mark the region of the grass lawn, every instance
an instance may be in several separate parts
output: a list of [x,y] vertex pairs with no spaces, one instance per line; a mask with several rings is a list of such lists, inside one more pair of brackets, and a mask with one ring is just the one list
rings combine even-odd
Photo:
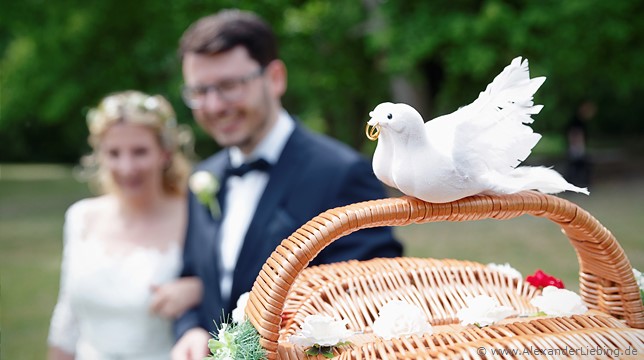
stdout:
[[62,242],[62,228],[65,209],[75,201],[88,195],[86,187],[77,183],[71,176],[69,168],[56,166],[39,166],[19,167],[0,165],[0,290],[2,338],[2,345],[0,349],[0,359],[44,359],[49,321],[58,291],[59,271]]
[[[44,359],[46,348],[46,340],[51,312],[56,301],[62,240],[61,239],[64,211],[73,202],[89,195],[86,186],[75,182],[68,167],[44,165],[17,166],[0,165],[0,321],[2,333],[1,359]],[[397,235],[405,242],[407,256],[466,259],[482,262],[508,262],[526,275],[539,268],[563,279],[568,288],[578,290],[577,278],[578,264],[572,247],[556,225],[544,219],[525,216],[514,220],[424,224],[396,228]],[[644,270],[644,176],[620,176],[618,180],[605,180],[592,187],[592,196],[565,195],[592,214],[617,237],[634,267]]]

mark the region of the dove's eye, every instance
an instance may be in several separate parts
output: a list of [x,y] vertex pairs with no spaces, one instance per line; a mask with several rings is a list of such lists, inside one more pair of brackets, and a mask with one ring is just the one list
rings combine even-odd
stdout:
[[391,113],[390,112],[387,116],[387,118],[391,120],[393,117]]

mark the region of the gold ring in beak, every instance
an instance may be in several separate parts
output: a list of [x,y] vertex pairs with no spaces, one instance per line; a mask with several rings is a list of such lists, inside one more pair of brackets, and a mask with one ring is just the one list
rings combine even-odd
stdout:
[[378,139],[380,132],[380,125],[378,125],[372,126],[367,123],[365,131],[366,135],[369,140],[374,141]]

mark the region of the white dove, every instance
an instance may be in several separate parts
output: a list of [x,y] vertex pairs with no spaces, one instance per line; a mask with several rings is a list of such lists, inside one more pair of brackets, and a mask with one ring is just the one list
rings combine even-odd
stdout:
[[465,106],[450,114],[442,116],[425,123],[419,113],[407,104],[381,103],[369,114],[371,118],[367,126],[367,136],[373,140],[378,139],[373,159],[373,169],[376,176],[387,185],[397,188],[405,194],[430,202],[442,203],[477,194],[509,194],[532,189],[547,193],[556,193],[568,190],[588,194],[588,190],[569,184],[557,171],[544,167],[516,167],[527,158],[541,137],[526,124],[534,122],[530,115],[539,113],[543,106],[533,104],[533,95],[545,81],[545,77],[529,79],[528,60],[517,56],[487,87],[472,104]]

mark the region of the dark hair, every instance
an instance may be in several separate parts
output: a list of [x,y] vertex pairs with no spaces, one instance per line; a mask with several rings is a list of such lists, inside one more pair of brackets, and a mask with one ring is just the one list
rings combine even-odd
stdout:
[[277,42],[271,27],[255,13],[233,9],[227,9],[212,15],[201,18],[190,26],[184,33],[180,41],[179,55],[182,59],[188,53],[193,53],[209,55],[214,55],[228,51],[237,46],[242,46],[246,48],[251,58],[255,60],[263,67],[267,66],[270,62],[278,58]]

